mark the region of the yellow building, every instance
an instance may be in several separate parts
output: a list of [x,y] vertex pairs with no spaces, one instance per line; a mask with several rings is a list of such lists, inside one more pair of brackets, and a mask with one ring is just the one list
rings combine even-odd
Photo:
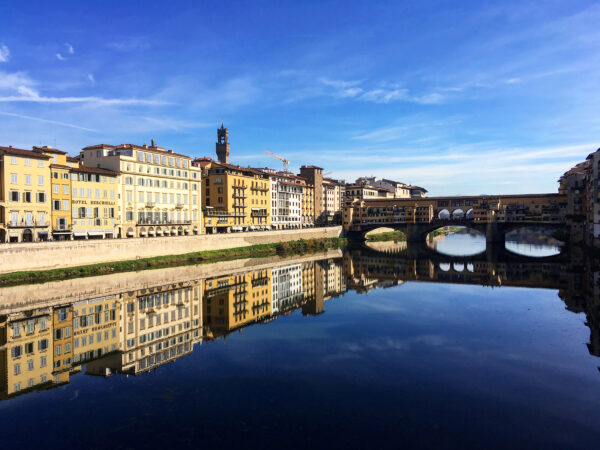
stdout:
[[45,385],[51,385],[59,380],[53,378],[52,316],[50,308],[39,308],[22,313],[18,313],[0,317],[0,397],[9,397]]
[[71,168],[72,206],[72,213],[73,235],[76,239],[95,238],[117,238],[119,230],[119,197],[120,181],[119,174],[110,170],[79,165]]
[[53,375],[62,377],[61,381],[67,382],[69,379],[69,372],[72,366],[73,358],[73,314],[72,305],[66,305],[53,308],[52,316],[53,328]]
[[120,298],[116,295],[85,300],[73,304],[73,364],[82,364],[90,360],[96,359],[108,353],[119,350],[120,336],[120,322],[119,318]]
[[302,228],[313,227],[315,219],[314,196],[314,186],[310,185],[307,180],[301,177],[296,177],[301,180],[304,180],[303,189],[301,200],[301,222]]
[[51,192],[51,203],[52,207],[51,218],[52,239],[56,240],[70,240],[72,235],[71,224],[71,197],[70,174],[70,166],[68,165],[66,152],[47,147],[34,147],[34,149],[51,158],[50,170]]
[[204,325],[207,333],[213,337],[221,336],[252,323],[267,319],[272,315],[272,300],[270,269],[263,269],[250,272],[209,279],[204,281]]
[[271,193],[269,175],[258,170],[216,162],[209,159],[198,159],[193,162],[194,166],[204,170],[202,174],[204,225],[207,232],[216,233],[270,229],[271,225],[270,209],[271,205]]
[[121,208],[116,218],[120,228],[120,237],[143,237],[193,235],[202,233],[201,169],[192,166],[190,157],[156,146],[153,141],[151,146],[146,145],[140,146],[129,144],[115,146],[102,144],[86,147],[81,151],[80,158],[82,164],[87,167],[97,167],[121,173],[120,184]]
[[25,242],[44,241],[49,239],[51,212],[50,185],[50,169],[51,157],[46,155],[39,151],[18,149],[10,147],[0,147],[0,242]]

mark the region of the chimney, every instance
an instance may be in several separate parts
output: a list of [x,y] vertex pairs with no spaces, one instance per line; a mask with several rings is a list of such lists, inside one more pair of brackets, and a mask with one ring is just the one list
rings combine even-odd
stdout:
[[174,150],[170,149],[169,148],[168,153],[173,153],[173,151]]
[[154,139],[151,139],[151,147],[155,147],[155,144]]

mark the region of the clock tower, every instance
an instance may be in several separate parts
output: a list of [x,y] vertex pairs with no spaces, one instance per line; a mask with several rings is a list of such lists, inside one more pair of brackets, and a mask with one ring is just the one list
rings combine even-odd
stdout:
[[230,152],[230,145],[228,139],[228,129],[223,126],[223,120],[221,126],[217,131],[218,139],[216,145],[216,151],[217,157],[219,162],[227,164]]

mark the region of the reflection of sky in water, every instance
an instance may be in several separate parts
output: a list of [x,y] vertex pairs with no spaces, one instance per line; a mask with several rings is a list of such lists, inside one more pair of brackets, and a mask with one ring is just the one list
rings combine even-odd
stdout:
[[[461,256],[477,254],[486,251],[486,238],[484,234],[474,232],[470,234],[464,233],[454,233],[438,239],[433,242],[433,247],[440,253],[448,255]],[[560,247],[552,245],[542,244],[535,245],[506,240],[505,244],[505,248],[515,253],[527,256],[541,257],[555,255],[560,253]]]
[[[253,326],[213,342],[206,342],[189,355],[150,374],[105,379],[83,375],[74,376],[70,385],[0,403],[5,438],[14,442],[26,435],[31,445],[85,445],[90,442],[102,442],[102,446],[143,445],[225,446],[270,447],[360,447],[467,447],[508,446],[518,443],[518,447],[593,447],[600,437],[596,419],[600,416],[600,377],[597,359],[589,355],[585,344],[589,338],[584,316],[566,311],[556,291],[544,289],[486,288],[480,286],[410,282],[398,287],[374,290],[363,296],[352,292],[325,302],[325,314],[307,318],[297,312],[266,324]],[[56,433],[57,423],[86,431],[82,434]]]
[[537,245],[521,243],[514,241],[505,241],[505,248],[515,253],[524,255],[529,256],[534,256],[538,257],[549,256],[559,254],[561,250],[558,246],[542,244]]
[[455,233],[436,239],[433,243],[433,247],[439,252],[443,254],[460,256],[477,254],[486,251],[486,240],[485,235],[477,233],[477,234]]

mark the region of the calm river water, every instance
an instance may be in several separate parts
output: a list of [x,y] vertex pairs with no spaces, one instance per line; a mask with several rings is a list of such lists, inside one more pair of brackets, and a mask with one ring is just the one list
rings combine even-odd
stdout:
[[[482,255],[481,242],[465,233],[437,241],[437,249],[415,256],[397,243],[297,259],[244,261],[236,268],[187,267],[52,283],[36,288],[0,288],[0,429],[4,448],[151,448],[155,447],[244,448],[597,448],[600,441],[600,293],[593,261],[566,254],[537,260],[506,252],[492,260]],[[537,255],[556,253],[555,249],[534,249]],[[472,259],[455,255],[478,253]]]

